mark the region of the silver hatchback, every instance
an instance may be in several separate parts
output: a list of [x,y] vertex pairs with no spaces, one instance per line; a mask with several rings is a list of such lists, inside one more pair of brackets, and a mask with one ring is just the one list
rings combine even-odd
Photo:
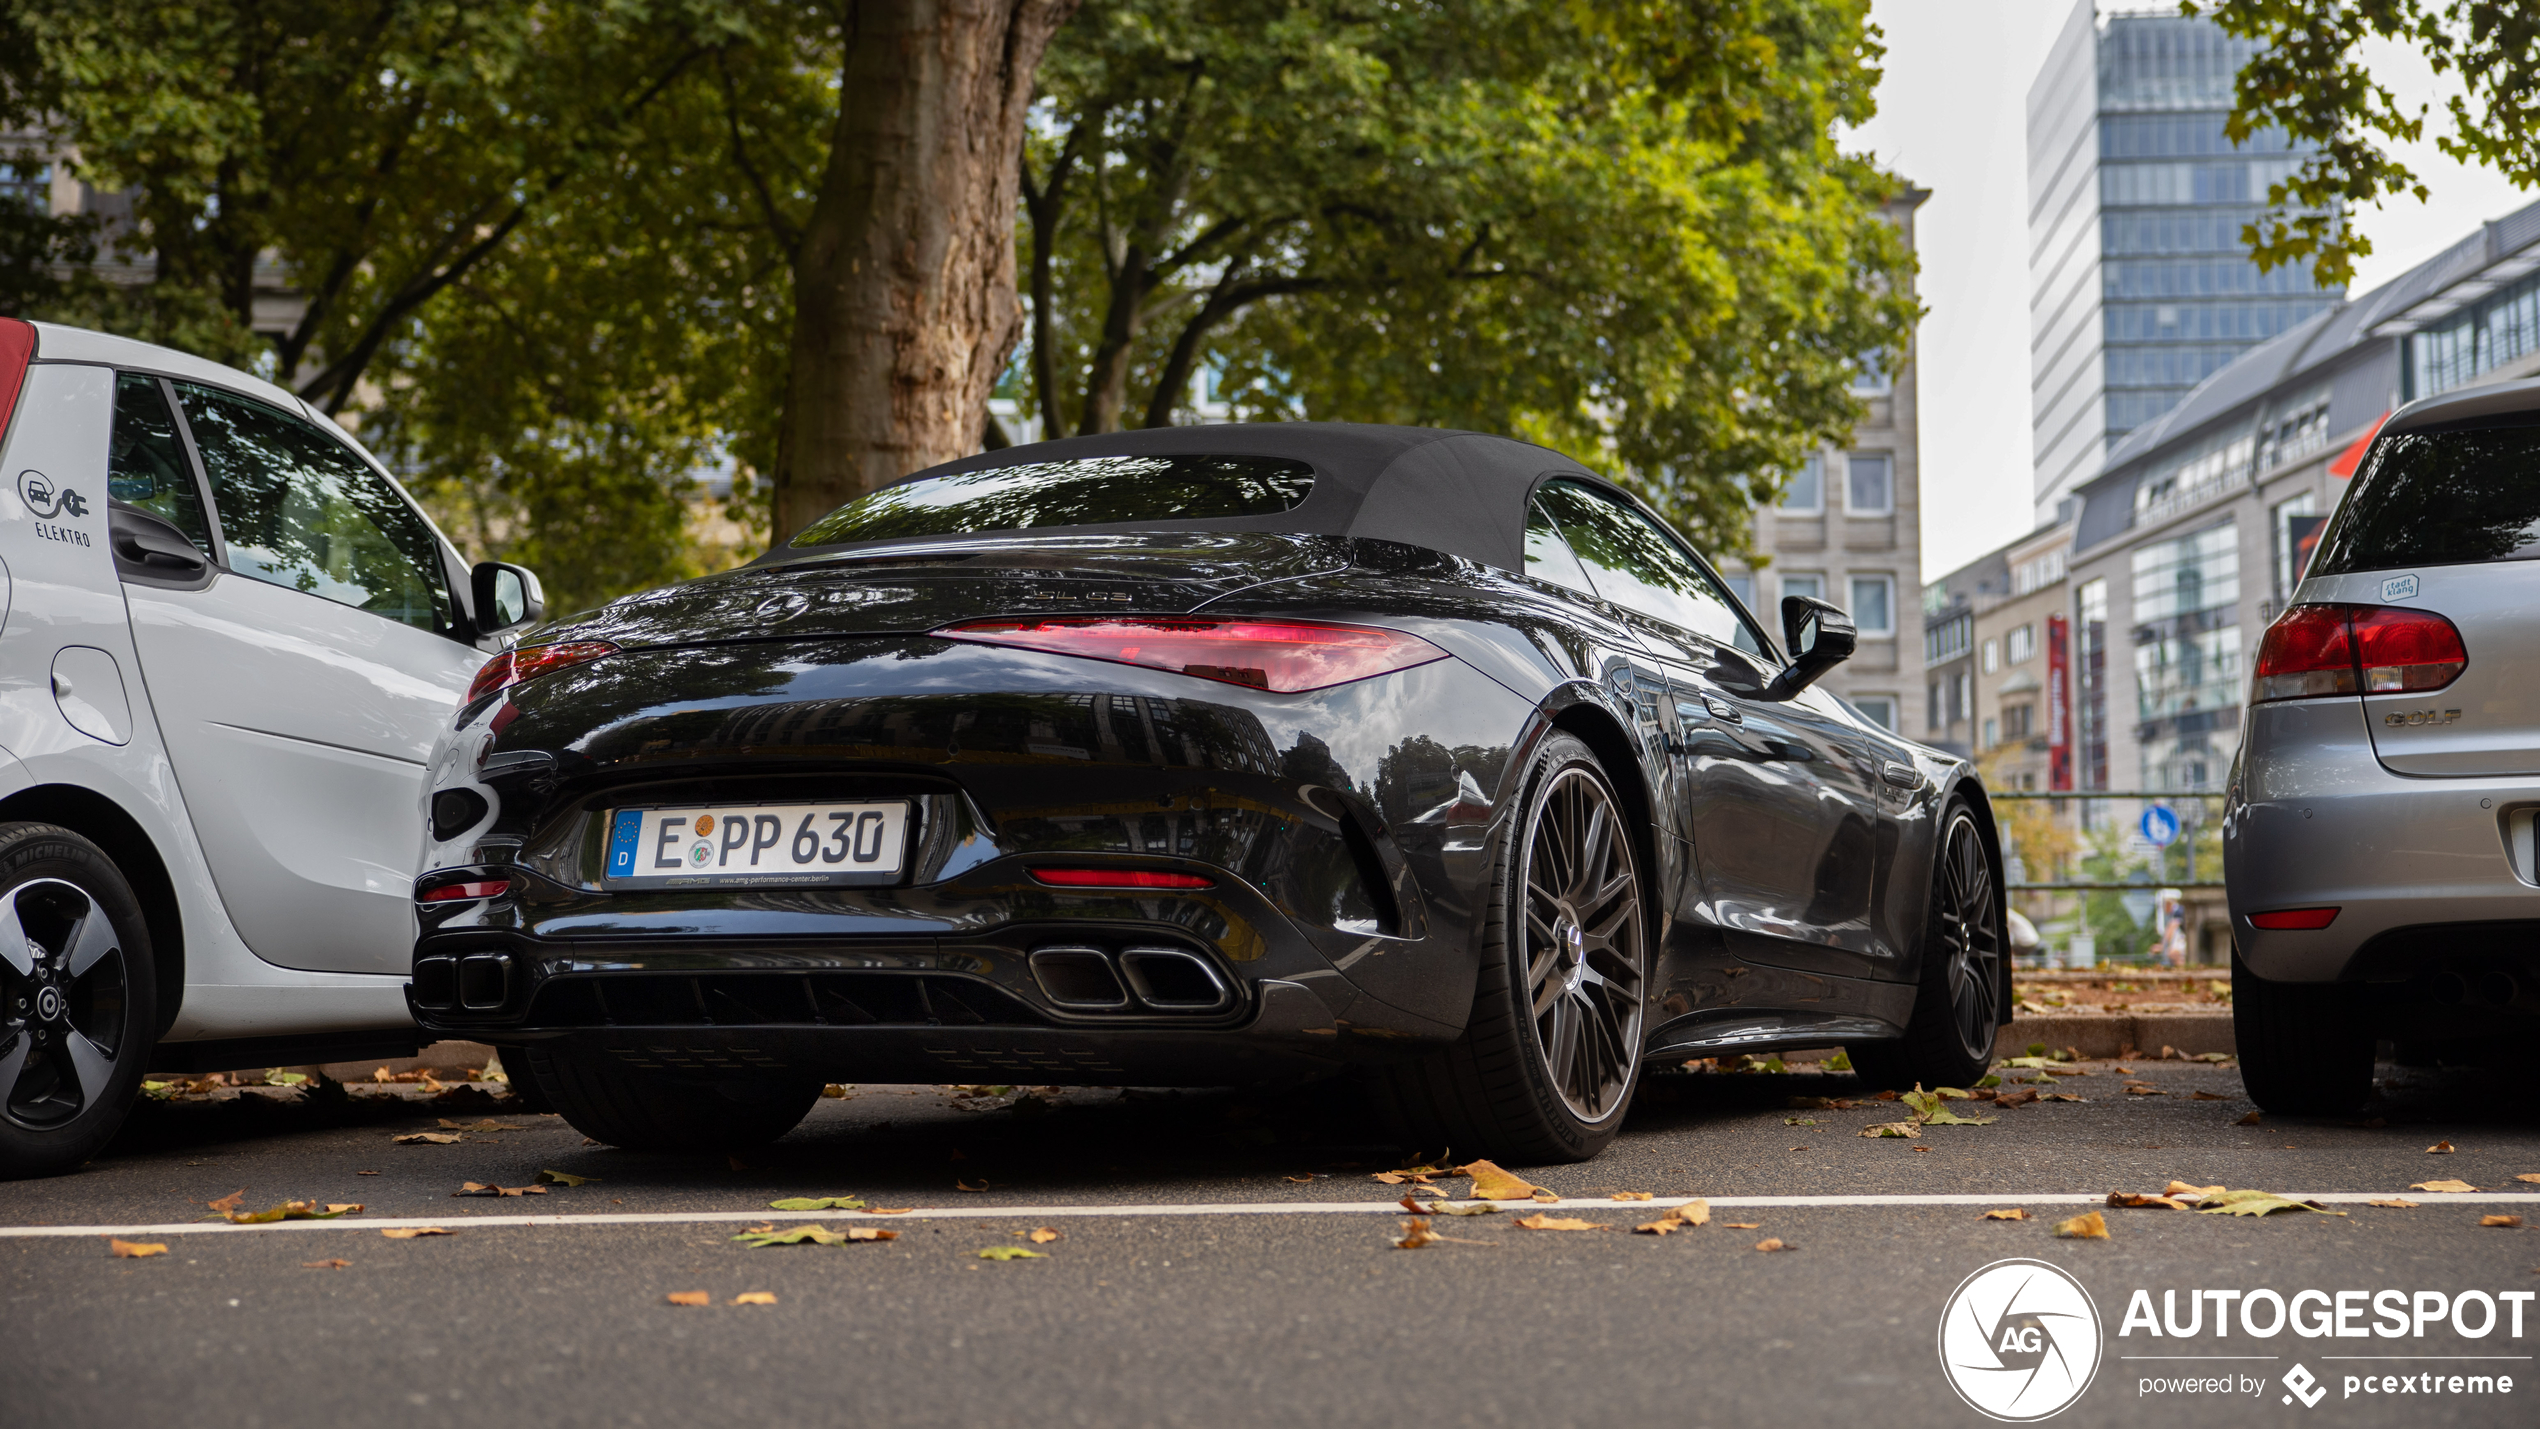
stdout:
[[2399,410],[2381,429],[2286,611],[2265,632],[2256,663],[2246,734],[2228,786],[2223,841],[2233,932],[2236,1030],[2246,1088],[2262,1107],[2287,1114],[2351,1112],[2369,1094],[2376,1041],[2463,1048],[2528,1046],[2540,1028],[2540,859],[2535,859],[2534,818],[2540,811],[2540,382],[2520,382],[2421,401]]

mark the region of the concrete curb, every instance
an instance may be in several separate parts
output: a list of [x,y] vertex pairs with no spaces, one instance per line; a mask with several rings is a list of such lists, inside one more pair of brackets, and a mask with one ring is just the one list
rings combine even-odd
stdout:
[[2156,1057],[2165,1045],[2188,1057],[2212,1053],[2236,1054],[2233,1015],[2228,1009],[2213,1012],[2111,1013],[2036,1015],[2019,1015],[1997,1038],[1997,1056],[2025,1056],[2030,1045],[2041,1043],[2054,1050],[2074,1049],[2083,1058],[2106,1059],[2133,1053]]

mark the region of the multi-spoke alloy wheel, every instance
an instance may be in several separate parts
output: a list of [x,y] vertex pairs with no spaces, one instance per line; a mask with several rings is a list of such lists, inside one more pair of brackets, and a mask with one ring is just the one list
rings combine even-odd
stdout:
[[1646,967],[1638,876],[1628,833],[1603,780],[1588,766],[1573,765],[1554,775],[1534,810],[1522,867],[1526,987],[1537,1052],[1554,1088],[1581,1121],[1598,1122],[1611,1114],[1630,1085],[1640,1051]]
[[1458,1041],[1420,1060],[1377,1070],[1373,1088],[1404,1142],[1522,1164],[1587,1160],[1617,1135],[1638,1080],[1650,977],[1650,935],[1635,826],[1595,754],[1574,735],[1547,736],[1525,768],[1523,803],[1497,850],[1493,900],[1477,962],[1472,1012]]
[[109,916],[85,890],[57,877],[23,881],[0,895],[0,1000],[0,1114],[18,1126],[37,1131],[61,1126],[108,1095],[126,1033],[129,984],[122,948]]
[[22,1176],[70,1170],[105,1146],[131,1105],[150,1055],[155,1025],[155,977],[144,919],[128,885],[102,849],[74,832],[48,824],[0,823],[0,1175]]
[[2004,918],[1992,846],[1969,806],[1953,799],[1944,810],[1931,868],[1930,897],[1916,1001],[1903,1037],[1893,1041],[1854,1044],[1848,1051],[1862,1077],[1880,1085],[1968,1086],[1990,1065],[2004,1009]]

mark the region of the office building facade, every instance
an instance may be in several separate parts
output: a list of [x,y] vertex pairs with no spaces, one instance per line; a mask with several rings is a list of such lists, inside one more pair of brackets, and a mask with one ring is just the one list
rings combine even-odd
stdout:
[[2126,435],[2171,409],[2196,385],[2246,352],[2324,311],[2343,294],[2316,286],[2303,265],[2262,272],[2248,255],[2241,231],[2266,211],[2269,186],[2288,178],[2306,156],[2278,134],[2262,133],[2236,147],[2223,135],[2236,73],[2256,49],[2206,20],[2167,14],[2098,14],[2096,0],[2078,0],[2029,96],[2034,496],[2040,525],[2053,520],[2063,499],[2106,468],[2108,455]]

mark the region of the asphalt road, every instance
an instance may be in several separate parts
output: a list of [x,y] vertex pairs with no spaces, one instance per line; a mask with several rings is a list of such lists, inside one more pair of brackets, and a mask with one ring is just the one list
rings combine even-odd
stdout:
[[[1655,1080],[1616,1147],[1591,1165],[1519,1169],[1568,1199],[1549,1213],[1613,1229],[1527,1230],[1532,1204],[1432,1223],[1455,1240],[1399,1251],[1401,1189],[1369,1179],[1415,1151],[1372,1142],[1342,1097],[1072,1092],[1039,1114],[957,1109],[942,1088],[860,1088],[745,1165],[645,1156],[590,1145],[554,1117],[358,1092],[344,1103],[251,1092],[213,1103],[148,1104],[111,1151],[77,1176],[0,1186],[0,1292],[7,1300],[0,1406],[16,1425],[512,1424],[1273,1425],[1982,1424],[1944,1373],[1937,1332],[1954,1289],[1989,1262],[2030,1257],[2070,1272],[2100,1317],[2095,1373],[2058,1423],[2152,1425],[2326,1420],[2405,1425],[2540,1423],[2540,1304],[2492,1297],[2540,1289],[2540,1230],[2481,1227],[2482,1215],[2539,1215],[2540,1119],[2514,1071],[2384,1070],[2382,1096],[2360,1122],[2240,1121],[2250,1110],[2229,1067],[2091,1063],[2063,1088],[2088,1100],[2003,1110],[1989,1126],[1927,1126],[1917,1139],[1863,1139],[1860,1127],[1905,1114],[1895,1103],[1794,1109],[1791,1098],[1859,1096],[1843,1074],[1676,1075]],[[2119,1331],[2137,1289],[2184,1319],[2193,1290],[2396,1291],[2430,1322],[2375,1337],[2369,1299],[2356,1299],[2346,1335]],[[2412,1210],[2344,1202],[2260,1218],[2107,1209],[2108,1240],[2056,1239],[2051,1227],[2112,1189],[2158,1191],[2173,1178],[2237,1188],[2407,1198]],[[776,1198],[829,1194],[914,1211],[766,1221],[895,1230],[894,1241],[758,1249],[735,1241]],[[204,1232],[205,1205],[240,1190],[249,1210],[291,1199],[364,1204],[347,1219]],[[1712,1223],[1661,1237],[1628,1232],[1680,1196],[1708,1197]],[[537,1196],[453,1198],[463,1181],[529,1185],[543,1169],[594,1179]],[[442,1121],[507,1123],[442,1145],[391,1142]],[[163,1256],[115,1259],[108,1234],[169,1247]],[[439,1224],[456,1234],[391,1240],[381,1223]],[[2298,1363],[2323,1387],[2304,1405],[2282,1383]],[[2408,1190],[2440,1177],[2480,1187],[2468,1195]],[[1038,1259],[981,1260],[987,1247],[1038,1248]],[[2473,1376],[2510,1376],[2512,1389],[2475,1394]],[[1989,1208],[2027,1208],[2027,1221],[1982,1220]]]

